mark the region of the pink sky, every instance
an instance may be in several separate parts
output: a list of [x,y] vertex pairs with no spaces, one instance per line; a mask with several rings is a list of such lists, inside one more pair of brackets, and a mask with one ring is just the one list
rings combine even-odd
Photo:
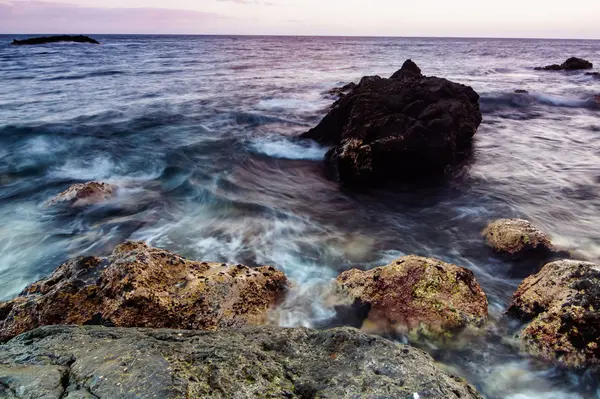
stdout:
[[242,0],[172,0],[168,2],[153,0],[57,0],[47,2],[35,0],[0,0],[0,33],[171,33],[194,34],[277,34],[332,35],[416,36],[518,37],[588,38],[600,39],[600,0],[506,0],[491,2],[479,0]]

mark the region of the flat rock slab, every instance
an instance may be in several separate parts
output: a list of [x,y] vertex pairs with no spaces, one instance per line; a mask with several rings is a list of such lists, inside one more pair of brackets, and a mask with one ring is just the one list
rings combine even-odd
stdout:
[[248,398],[329,398],[333,399],[348,398],[374,399],[393,398],[461,399],[482,398],[477,392],[463,380],[440,370],[429,355],[418,349],[396,343],[349,328],[320,331],[301,328],[291,329],[269,327],[213,332],[109,328],[93,326],[83,327],[52,326],[44,327],[22,335],[0,347],[0,396],[11,399],[42,398],[49,399],[70,398],[122,399],[169,398],[243,399]]

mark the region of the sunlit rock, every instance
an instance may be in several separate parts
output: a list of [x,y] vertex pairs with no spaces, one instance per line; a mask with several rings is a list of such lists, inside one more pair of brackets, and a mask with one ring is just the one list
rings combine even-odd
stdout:
[[489,224],[482,233],[486,240],[487,244],[497,252],[511,256],[517,256],[534,253],[543,254],[551,253],[555,250],[549,237],[538,229],[529,221],[521,219],[500,219]]
[[92,182],[83,183],[73,185],[50,200],[45,204],[48,206],[61,205],[65,205],[77,208],[101,203],[110,199],[116,194],[117,190],[116,186],[107,183],[94,181]]

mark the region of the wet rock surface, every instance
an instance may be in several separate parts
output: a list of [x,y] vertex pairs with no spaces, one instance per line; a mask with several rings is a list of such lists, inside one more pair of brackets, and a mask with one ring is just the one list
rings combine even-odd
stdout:
[[340,274],[337,280],[338,291],[355,301],[354,306],[367,306],[369,326],[376,326],[376,330],[403,332],[415,337],[440,338],[451,335],[469,326],[480,327],[487,320],[488,305],[487,298],[470,270],[434,259],[415,256],[406,256],[395,261],[388,265],[368,271],[352,270]]
[[561,64],[554,64],[542,67],[538,67],[534,68],[535,70],[554,71],[560,71],[564,70],[565,71],[579,70],[592,69],[594,64],[586,60],[579,58],[575,57],[571,57]]
[[57,206],[55,205],[69,206],[76,208],[84,207],[101,203],[110,199],[116,194],[117,190],[116,186],[107,183],[94,181],[92,182],[82,183],[73,185],[66,190],[60,193],[46,203],[46,206]]
[[488,245],[497,252],[503,254],[513,257],[528,255],[548,255],[555,251],[550,238],[528,221],[523,219],[499,219],[489,224],[482,233],[485,238]]
[[430,357],[420,350],[346,328],[323,331],[269,327],[207,332],[163,330],[52,326],[41,328],[19,336],[0,348],[0,394],[4,398],[107,398],[298,398],[397,398],[460,399],[481,398],[479,394],[463,380],[441,371]]
[[408,60],[399,71],[387,79],[376,76],[363,77],[359,84],[335,103],[330,111],[316,127],[305,133],[301,137],[312,139],[322,144],[335,146],[326,154],[326,161],[333,175],[344,183],[370,185],[385,181],[403,180],[412,181],[428,177],[444,175],[450,166],[465,157],[470,150],[472,138],[482,120],[479,105],[479,96],[472,88],[440,78],[423,76],[415,63]]
[[521,341],[525,350],[537,357],[574,367],[583,367],[600,364],[600,265],[581,261],[569,260],[561,260],[547,264],[538,274],[526,278],[519,287],[507,312],[511,316],[530,322],[520,334]]
[[99,42],[94,39],[87,36],[79,35],[60,35],[56,36],[51,36],[39,37],[31,38],[23,40],[13,40],[12,45],[36,45],[63,42],[90,43],[88,44],[99,44]]
[[74,259],[63,264],[50,276],[29,286],[17,298],[0,304],[0,341],[4,341],[16,335],[43,325],[70,324],[82,325],[87,324],[130,327],[205,329],[213,330],[220,328],[262,324],[265,320],[269,309],[279,301],[286,292],[288,281],[283,273],[269,266],[252,269],[243,265],[230,265],[190,261],[168,251],[151,247],[141,242],[127,242],[117,247],[110,257],[90,257]]

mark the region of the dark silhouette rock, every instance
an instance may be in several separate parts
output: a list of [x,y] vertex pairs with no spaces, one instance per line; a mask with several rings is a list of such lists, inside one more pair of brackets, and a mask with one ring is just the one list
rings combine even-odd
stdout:
[[374,398],[482,399],[475,389],[462,379],[443,371],[430,356],[421,350],[347,328],[319,331],[302,328],[287,328],[271,327],[231,329],[214,332],[111,328],[97,327],[52,326],[41,328],[18,337],[0,347],[0,397],[9,399],[24,398],[58,399],[62,398],[131,399],[178,398],[231,399],[278,398],[302,399],[317,398]]
[[12,45],[35,45],[52,43],[63,42],[90,43],[91,44],[101,44],[94,39],[87,36],[79,35],[60,35],[58,36],[36,37],[23,40],[13,40]]
[[472,88],[440,78],[423,76],[414,62],[408,60],[398,72],[388,79],[377,76],[364,77],[352,91],[335,102],[331,110],[316,127],[301,136],[334,147],[326,154],[326,161],[334,175],[344,183],[373,184],[388,180],[414,181],[429,177],[444,175],[449,166],[462,159],[470,150],[473,136],[482,120],[479,108],[479,96]]
[[590,76],[594,78],[600,79],[600,72],[589,72],[585,73],[586,76]]
[[579,58],[575,57],[571,57],[562,64],[555,64],[542,67],[538,67],[534,68],[535,70],[554,71],[568,71],[578,70],[593,69],[593,64],[586,60]]
[[519,287],[507,312],[511,316],[530,322],[520,334],[521,342],[525,350],[537,357],[572,367],[580,368],[600,364],[600,265],[574,260],[561,260],[547,264],[536,274],[525,279]]
[[129,327],[175,328],[214,330],[220,328],[262,324],[266,320],[269,309],[280,301],[287,291],[288,281],[283,273],[269,266],[252,269],[246,266],[190,261],[168,251],[151,247],[141,242],[127,242],[118,246],[110,257],[90,257],[74,259],[63,264],[50,276],[29,286],[15,299],[0,303],[0,342],[19,334],[43,325],[66,324],[87,324]]
[[527,90],[521,89],[516,89],[514,92],[517,94],[528,94],[529,92]]
[[345,85],[341,87],[336,87],[328,91],[328,94],[338,98],[340,98],[352,91],[356,86],[356,84],[352,82],[350,83]]

